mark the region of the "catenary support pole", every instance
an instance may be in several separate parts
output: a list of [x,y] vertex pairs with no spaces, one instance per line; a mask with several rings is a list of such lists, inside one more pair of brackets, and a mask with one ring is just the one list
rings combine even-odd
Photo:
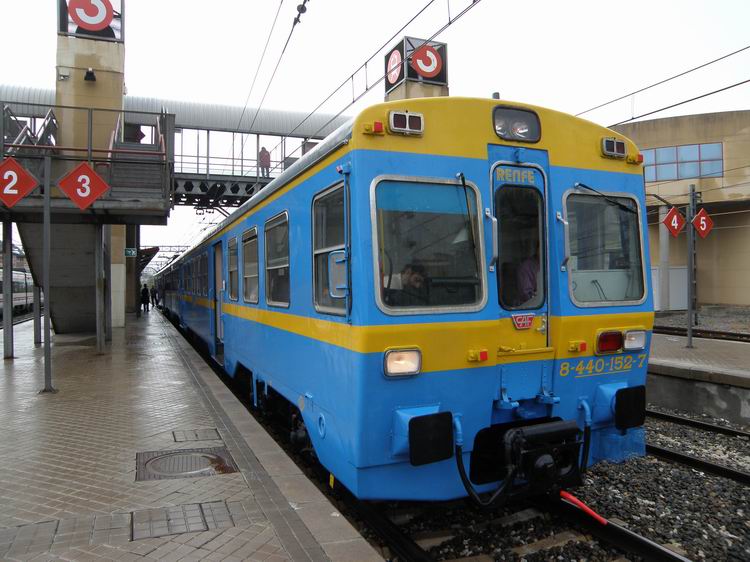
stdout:
[[14,354],[13,313],[13,293],[12,282],[13,278],[12,255],[12,222],[8,216],[3,222],[3,319],[4,341],[4,359],[13,358]]
[[687,334],[687,348],[693,348],[692,340],[693,336],[694,308],[695,282],[695,256],[694,252],[695,244],[695,229],[692,224],[693,219],[695,216],[695,205],[696,201],[695,194],[695,184],[689,185],[689,201],[687,221],[687,232],[688,273]]
[[50,294],[51,236],[51,158],[46,156],[44,162],[44,186],[43,233],[43,290],[46,308],[44,316],[44,333],[43,337],[44,347],[44,359],[45,385],[41,393],[53,393],[57,392],[52,385],[51,342],[51,298]]
[[104,292],[103,265],[103,225],[97,223],[96,228],[95,243],[95,287],[96,309],[96,331],[97,353],[103,353],[105,344]]
[[33,322],[34,344],[37,345],[41,344],[42,340],[41,331],[41,310],[42,306],[41,297],[41,290],[39,286],[35,285],[33,287]]

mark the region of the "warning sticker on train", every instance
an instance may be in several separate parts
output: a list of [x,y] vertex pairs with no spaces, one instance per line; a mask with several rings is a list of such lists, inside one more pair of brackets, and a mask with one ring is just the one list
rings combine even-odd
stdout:
[[433,78],[441,72],[443,65],[442,57],[436,49],[429,45],[424,45],[415,51],[412,57],[411,65],[417,73],[417,74],[426,78]]
[[38,182],[34,176],[27,171],[13,158],[6,158],[0,165],[0,198],[6,207],[11,208],[19,201],[25,197],[38,186]]

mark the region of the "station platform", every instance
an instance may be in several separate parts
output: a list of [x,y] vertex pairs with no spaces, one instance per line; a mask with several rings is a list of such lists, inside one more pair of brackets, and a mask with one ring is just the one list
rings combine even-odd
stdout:
[[726,419],[735,423],[750,426],[750,343],[700,338],[693,338],[693,348],[687,349],[687,337],[658,334],[653,334],[648,368],[647,397],[649,402],[669,408]]
[[43,346],[34,347],[31,321],[15,326],[15,359],[3,361],[0,375],[0,560],[243,560],[366,561],[383,559],[303,474],[160,312],[151,312],[139,318],[129,317],[127,328],[114,330],[111,347],[106,354],[96,354],[95,336],[53,336],[53,394],[39,394],[44,385]]

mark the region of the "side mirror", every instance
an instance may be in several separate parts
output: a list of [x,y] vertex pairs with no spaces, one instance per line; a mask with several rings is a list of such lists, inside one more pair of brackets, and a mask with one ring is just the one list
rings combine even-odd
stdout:
[[337,250],[329,253],[328,258],[328,289],[330,297],[334,299],[341,299],[346,298],[348,291],[347,268],[346,264],[347,262],[346,252],[343,250]]

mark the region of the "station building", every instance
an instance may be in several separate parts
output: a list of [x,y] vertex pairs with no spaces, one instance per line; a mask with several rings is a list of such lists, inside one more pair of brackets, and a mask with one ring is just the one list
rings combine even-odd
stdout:
[[732,111],[717,113],[690,115],[630,123],[613,128],[636,142],[644,156],[653,288],[657,310],[683,310],[687,304],[687,227],[675,239],[660,222],[670,207],[664,201],[677,206],[685,217],[690,185],[694,183],[699,202],[697,209],[704,207],[714,221],[714,227],[705,239],[696,235],[696,260],[697,304],[750,305],[750,111]]

